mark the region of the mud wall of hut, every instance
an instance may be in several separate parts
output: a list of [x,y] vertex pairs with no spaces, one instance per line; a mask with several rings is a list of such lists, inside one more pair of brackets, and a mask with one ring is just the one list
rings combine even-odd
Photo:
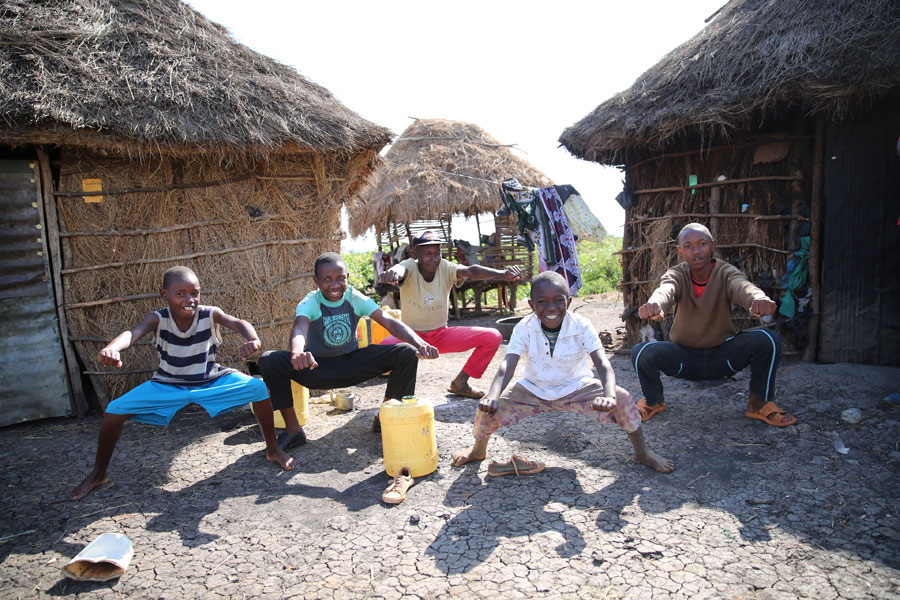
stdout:
[[[148,337],[125,352],[123,369],[104,368],[95,359],[97,352],[118,333],[136,325],[146,314],[163,306],[159,295],[162,273],[171,266],[185,265],[197,272],[201,285],[201,303],[221,307],[225,312],[250,321],[256,328],[265,350],[286,348],[296,302],[313,286],[310,276],[314,258],[322,252],[340,250],[340,207],[350,181],[357,177],[353,163],[311,152],[271,158],[264,163],[240,166],[200,157],[132,160],[104,157],[77,150],[64,151],[58,161],[59,179],[56,195],[63,261],[61,272],[69,337],[103,404],[150,377],[159,361]],[[240,336],[226,331],[218,360],[229,366],[240,368]],[[85,181],[100,180],[103,197],[83,195]]]
[[[636,317],[637,308],[647,301],[667,268],[682,261],[675,246],[678,232],[688,222],[699,222],[709,227],[718,244],[716,255],[739,268],[772,298],[778,300],[784,292],[779,282],[785,272],[788,259],[799,247],[799,236],[808,235],[812,141],[809,135],[774,135],[697,149],[683,148],[662,156],[635,161],[626,168],[626,181],[632,193],[632,207],[627,209],[622,253],[624,302],[627,334],[626,343],[632,345],[647,337],[646,323]],[[732,316],[739,330],[758,325],[743,309],[735,309]],[[672,315],[667,315],[667,319],[657,326],[654,335],[666,339]]]

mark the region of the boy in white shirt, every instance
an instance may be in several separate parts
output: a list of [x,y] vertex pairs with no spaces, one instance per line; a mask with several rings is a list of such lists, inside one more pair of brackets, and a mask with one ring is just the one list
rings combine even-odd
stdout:
[[[453,454],[453,465],[459,467],[470,461],[484,460],[489,437],[500,427],[509,426],[529,416],[552,411],[570,411],[587,416],[599,424],[615,423],[627,433],[634,447],[636,461],[663,473],[668,473],[675,469],[675,463],[646,448],[641,425],[641,417],[629,393],[616,385],[614,372],[606,356],[598,335],[590,321],[576,314],[566,314],[571,300],[566,282],[558,273],[548,271],[540,274],[532,282],[529,304],[534,312],[516,326],[511,336],[504,362],[498,369],[489,391],[479,403],[474,426],[475,445]],[[491,462],[487,473],[491,476],[538,473],[544,469],[544,464],[513,455],[508,463]],[[504,393],[523,354],[527,356],[522,379]],[[600,379],[594,378],[584,355],[589,355]]]

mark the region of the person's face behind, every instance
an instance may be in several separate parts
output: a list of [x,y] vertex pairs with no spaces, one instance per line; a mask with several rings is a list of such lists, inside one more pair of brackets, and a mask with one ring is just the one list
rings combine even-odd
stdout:
[[563,320],[571,301],[568,291],[557,284],[550,282],[544,282],[532,287],[529,305],[537,316],[545,329],[558,329],[562,324]]
[[442,259],[441,252],[441,246],[437,244],[430,244],[417,246],[414,250],[419,267],[421,273],[426,276],[433,276],[436,272]]
[[192,276],[185,278],[175,278],[170,281],[168,287],[161,290],[160,294],[163,300],[167,302],[171,315],[179,322],[188,322],[192,321],[199,305],[200,286],[198,280]]
[[319,266],[317,274],[313,277],[320,291],[326,300],[333,302],[341,300],[347,288],[347,266],[342,262],[337,263],[326,263]]
[[692,231],[688,231],[681,236],[678,250],[693,272],[704,272],[710,265],[713,251],[716,245],[714,241],[704,234],[699,232]]

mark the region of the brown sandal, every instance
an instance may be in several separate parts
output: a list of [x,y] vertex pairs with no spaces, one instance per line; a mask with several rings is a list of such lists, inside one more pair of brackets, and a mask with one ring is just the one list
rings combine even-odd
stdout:
[[487,475],[493,477],[516,474],[519,478],[523,475],[528,475],[538,473],[545,469],[545,464],[540,462],[531,461],[525,458],[513,454],[508,462],[504,463],[500,463],[493,461],[489,464]]
[[645,398],[643,396],[638,403],[637,408],[640,413],[642,422],[648,420],[658,413],[663,412],[667,410],[667,406],[664,402],[660,402],[654,405],[647,405]]
[[484,396],[484,392],[477,391],[472,388],[468,383],[463,388],[459,389],[454,387],[452,383],[448,390],[451,394],[479,400]]

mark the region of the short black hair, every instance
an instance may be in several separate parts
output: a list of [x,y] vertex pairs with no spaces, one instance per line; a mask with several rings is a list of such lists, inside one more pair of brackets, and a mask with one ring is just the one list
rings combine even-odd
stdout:
[[342,264],[346,266],[346,263],[342,257],[337,252],[327,252],[320,255],[316,260],[314,264],[314,275],[318,277],[320,266],[324,264]]
[[167,289],[172,282],[176,280],[181,281],[187,281],[191,279],[195,280],[199,282],[199,279],[193,270],[185,266],[176,266],[169,269],[164,273],[162,283],[162,288]]
[[533,299],[535,288],[541,285],[551,283],[560,287],[568,298],[569,294],[569,287],[565,279],[560,274],[553,271],[544,271],[532,279],[530,290],[530,297]]

